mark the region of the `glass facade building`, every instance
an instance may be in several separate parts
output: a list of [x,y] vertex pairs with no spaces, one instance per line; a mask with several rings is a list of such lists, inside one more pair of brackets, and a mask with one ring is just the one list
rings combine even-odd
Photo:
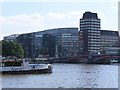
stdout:
[[[56,55],[54,56],[59,57],[64,57],[73,56],[78,54],[78,28],[55,28],[57,29],[52,29],[36,32],[34,34],[34,39],[33,44],[35,48],[34,49],[36,50],[33,50],[33,55],[37,56],[38,50],[40,48],[42,48],[42,36],[45,34],[50,34],[55,36],[56,38],[56,48],[55,50],[56,54],[55,52]],[[34,52],[35,51],[37,52]]]
[[101,51],[106,51],[103,53],[108,54],[114,54],[118,53],[118,48],[120,47],[119,42],[120,41],[118,31],[102,30],[101,31]]
[[[101,30],[101,25],[100,20],[97,15],[97,13],[87,12],[85,12],[80,20],[80,28],[79,26],[80,31],[78,31],[78,28],[59,28],[51,29],[35,32],[25,34],[17,35],[12,35],[5,37],[4,36],[4,40],[9,41],[15,41],[21,44],[22,45],[25,52],[25,56],[35,58],[39,56],[40,52],[41,49],[45,48],[50,51],[53,51],[53,54],[49,55],[52,57],[64,57],[75,56],[83,54],[83,55],[88,54],[96,54],[103,53],[104,50],[108,50],[107,53],[116,53],[116,48],[120,48],[120,38],[118,32],[119,31]],[[54,45],[51,46],[52,41],[54,41]],[[55,39],[53,38],[54,36],[55,38]],[[115,49],[112,49],[113,48]]]
[[[78,28],[55,28],[57,29],[52,29],[41,31],[35,32],[28,34],[24,34],[20,35],[17,39],[18,39],[18,43],[22,43],[20,44],[25,48],[25,52],[29,53],[29,56],[27,53],[26,56],[27,56],[35,58],[38,57],[39,53],[40,55],[40,51],[43,47],[43,45],[49,46],[50,45],[46,45],[45,42],[50,42],[48,41],[43,41],[43,37],[46,33],[47,34],[55,36],[55,49],[52,50],[55,50],[55,55],[53,56],[60,57],[66,57],[78,55]],[[26,51],[26,48],[30,50]]]
[[116,55],[120,55],[120,47],[111,47],[113,48],[109,47],[105,47],[107,48],[104,48],[104,53],[103,54]]
[[5,41],[16,42],[16,38],[20,35],[18,34],[12,34],[14,35],[10,35],[5,37],[4,38]]
[[32,33],[26,33],[28,34],[23,34],[19,35],[16,39],[16,42],[20,44],[22,47],[25,53],[24,54],[24,55],[27,59],[28,57],[31,58],[32,56],[32,51],[33,47],[32,46],[32,42],[33,38],[32,37]]

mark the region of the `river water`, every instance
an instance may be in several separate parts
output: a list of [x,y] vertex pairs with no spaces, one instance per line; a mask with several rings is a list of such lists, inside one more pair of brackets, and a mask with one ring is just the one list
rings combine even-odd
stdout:
[[49,74],[36,74],[18,75],[6,75],[2,76],[2,87],[5,88],[118,88],[118,65],[96,65],[78,64],[53,64],[53,73]]

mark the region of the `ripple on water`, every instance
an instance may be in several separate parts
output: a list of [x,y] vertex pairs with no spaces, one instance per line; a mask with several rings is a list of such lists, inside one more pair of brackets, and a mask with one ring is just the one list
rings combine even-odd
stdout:
[[[91,65],[73,64],[53,64],[53,73],[49,74],[28,75],[17,75],[11,76],[13,75],[3,76],[3,88],[13,88],[17,87],[22,88],[78,88],[93,88],[91,87],[98,88],[117,88],[118,84],[118,70],[117,68],[119,67],[108,65]],[[110,78],[113,77],[115,78]]]

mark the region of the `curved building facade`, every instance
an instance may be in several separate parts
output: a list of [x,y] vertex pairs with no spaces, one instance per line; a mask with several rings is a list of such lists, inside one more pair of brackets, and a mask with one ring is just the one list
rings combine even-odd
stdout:
[[[38,32],[35,32],[34,35],[34,40],[33,45],[35,45],[35,47],[38,51],[39,48],[42,48],[42,44],[41,39],[42,41],[42,36],[45,34],[50,34],[56,37],[56,43],[55,47],[56,45],[55,52],[55,56],[58,57],[64,57],[73,56],[78,54],[78,28],[57,28],[55,29],[51,29]],[[34,54],[37,55],[37,54],[38,53]],[[33,52],[35,51],[34,49]]]

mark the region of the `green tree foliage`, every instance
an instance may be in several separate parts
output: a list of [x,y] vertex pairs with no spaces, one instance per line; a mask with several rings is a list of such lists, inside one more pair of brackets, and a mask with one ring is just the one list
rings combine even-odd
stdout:
[[21,58],[25,57],[24,56],[24,52],[22,48],[19,44],[13,42],[3,41],[2,42],[2,56],[6,57],[9,56],[15,56]]
[[2,56],[2,41],[0,41],[0,56]]

